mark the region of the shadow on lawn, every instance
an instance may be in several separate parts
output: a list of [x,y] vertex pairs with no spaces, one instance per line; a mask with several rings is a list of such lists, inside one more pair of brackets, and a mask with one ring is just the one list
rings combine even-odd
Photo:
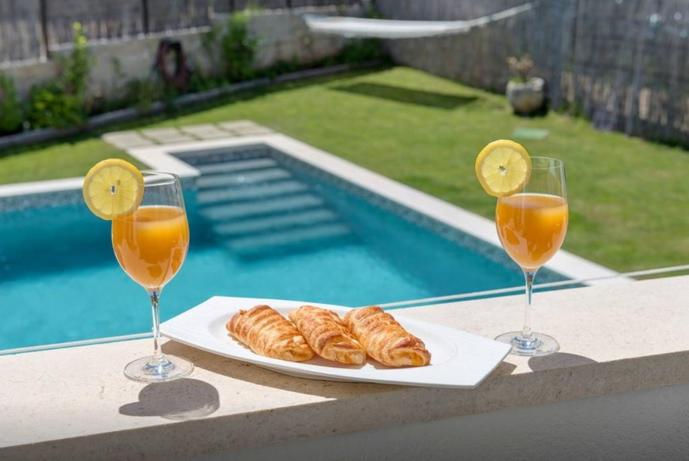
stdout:
[[334,86],[330,88],[338,91],[368,96],[410,104],[419,105],[449,110],[471,103],[478,99],[476,96],[468,96],[419,90],[371,82],[360,82],[347,85]]

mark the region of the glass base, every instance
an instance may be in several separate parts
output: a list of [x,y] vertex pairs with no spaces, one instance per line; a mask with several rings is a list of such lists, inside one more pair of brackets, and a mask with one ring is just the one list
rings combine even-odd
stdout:
[[495,340],[512,345],[511,354],[523,356],[545,356],[559,351],[560,347],[557,341],[552,337],[548,335],[540,333],[532,333],[530,338],[524,338],[519,330],[514,332],[510,332],[497,336]]
[[156,360],[153,356],[141,358],[127,364],[124,370],[125,376],[131,380],[148,383],[154,383],[167,382],[187,376],[193,371],[194,367],[193,363],[175,356],[164,356]]

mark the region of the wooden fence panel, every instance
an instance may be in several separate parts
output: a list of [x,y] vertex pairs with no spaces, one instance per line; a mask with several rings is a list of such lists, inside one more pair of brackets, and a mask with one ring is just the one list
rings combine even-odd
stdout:
[[45,2],[48,27],[48,38],[50,46],[68,43],[72,40],[72,26],[74,22],[80,22],[84,27],[86,35],[92,40],[103,39],[110,39],[135,36],[143,32],[142,17],[142,0],[96,1],[72,0],[50,0]]
[[[263,9],[283,9],[291,7],[339,5],[357,5],[361,0],[97,0],[0,0],[0,63],[39,58],[46,55],[46,50],[71,42],[73,22],[81,22],[90,40],[103,40],[129,38],[145,33],[162,32],[210,25],[213,13],[226,13],[252,7]],[[46,32],[47,43],[45,43],[41,26],[41,3],[45,4]]]
[[[567,108],[590,118],[597,127],[650,138],[689,144],[689,2],[684,0],[544,0],[537,2],[534,10],[515,18],[472,31],[468,34],[436,38],[391,41],[388,46],[398,61],[493,91],[502,91],[510,75],[504,60],[509,56],[530,53],[537,63],[536,73],[548,78],[552,105],[557,108]],[[483,2],[446,0],[376,0],[384,16],[389,18],[443,20],[472,18],[520,4],[523,0],[487,0]]]
[[210,0],[148,0],[149,8],[149,32],[158,32],[195,27],[206,26],[210,24],[210,18],[213,2]]
[[0,0],[0,63],[10,61],[39,58],[43,52],[41,43],[39,7],[39,0]]

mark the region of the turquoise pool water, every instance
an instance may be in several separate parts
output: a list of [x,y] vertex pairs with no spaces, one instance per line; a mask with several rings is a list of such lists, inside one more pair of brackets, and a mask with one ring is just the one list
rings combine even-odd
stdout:
[[[285,298],[356,306],[520,285],[520,271],[500,250],[340,182],[264,149],[240,153],[222,152],[191,160],[204,174],[185,189],[191,232],[190,251],[181,271],[164,290],[161,299],[162,319],[167,319],[215,295]],[[92,216],[77,199],[73,203],[27,207],[0,212],[0,349],[145,332],[150,330],[150,312],[145,292],[126,276],[111,253],[109,224]]]

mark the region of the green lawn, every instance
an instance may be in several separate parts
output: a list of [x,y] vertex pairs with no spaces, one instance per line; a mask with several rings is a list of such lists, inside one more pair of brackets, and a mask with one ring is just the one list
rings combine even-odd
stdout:
[[[544,118],[526,119],[513,116],[504,98],[407,68],[394,68],[278,86],[267,92],[249,93],[220,102],[215,106],[169,118],[150,119],[136,126],[169,126],[238,119],[250,119],[302,140],[402,182],[491,218],[495,200],[484,194],[474,177],[473,161],[480,148],[492,139],[509,137],[516,127],[546,128],[551,134],[544,140],[522,142],[531,153],[555,156],[564,159],[567,165],[571,222],[565,246],[570,251],[618,270],[630,270],[685,263],[689,260],[689,214],[682,211],[689,192],[689,156],[686,151],[612,133],[596,132],[587,121],[556,114]],[[119,154],[95,136],[72,141],[12,151],[0,158],[0,183],[81,175],[98,159]]]

